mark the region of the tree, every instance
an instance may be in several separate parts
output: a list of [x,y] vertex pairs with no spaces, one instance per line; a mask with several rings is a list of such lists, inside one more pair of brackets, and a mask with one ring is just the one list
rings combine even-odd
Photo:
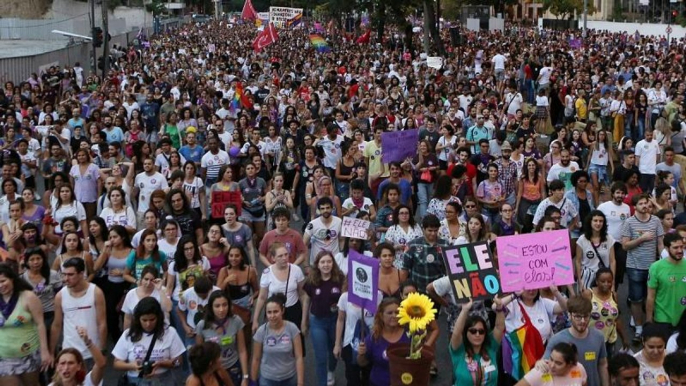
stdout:
[[[549,11],[559,19],[560,18],[570,20],[574,17],[575,14],[583,15],[584,4],[584,0],[542,0],[543,7],[543,11]],[[587,11],[589,15],[593,14],[596,11],[593,5],[592,1],[588,0]]]

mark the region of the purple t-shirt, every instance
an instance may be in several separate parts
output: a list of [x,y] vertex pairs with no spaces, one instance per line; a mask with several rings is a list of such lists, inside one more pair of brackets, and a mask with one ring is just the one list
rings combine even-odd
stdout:
[[[367,353],[366,355],[371,364],[370,383],[371,386],[386,386],[390,384],[390,378],[389,363],[387,354],[387,350],[390,343],[381,336],[377,339],[373,339],[372,335],[368,334],[365,338],[365,344],[367,348]],[[403,333],[400,338],[396,343],[409,343],[410,341],[406,333]]]
[[313,286],[309,281],[305,283],[303,290],[307,293],[311,300],[310,312],[315,316],[321,318],[333,316],[338,314],[338,309],[337,304],[342,292],[342,284],[335,283],[330,279],[329,280],[320,282],[319,286]]
[[99,170],[97,166],[91,163],[88,167],[85,173],[81,176],[79,165],[72,166],[69,174],[74,180],[74,190],[77,200],[82,203],[92,203],[97,202],[98,196],[98,180],[100,176]]

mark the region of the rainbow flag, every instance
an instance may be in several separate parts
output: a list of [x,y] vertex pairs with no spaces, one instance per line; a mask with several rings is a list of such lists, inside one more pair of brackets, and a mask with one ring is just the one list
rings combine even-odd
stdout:
[[235,90],[233,100],[231,101],[230,108],[231,112],[241,108],[241,98],[243,94],[243,87],[241,82],[237,82]]
[[317,52],[322,53],[331,52],[331,48],[330,47],[326,41],[321,35],[317,34],[310,34],[309,37],[312,44],[315,48]]
[[525,327],[505,334],[502,341],[503,369],[506,373],[511,375],[515,380],[519,380],[534,367],[536,363],[544,354],[544,349],[540,335],[536,333]]

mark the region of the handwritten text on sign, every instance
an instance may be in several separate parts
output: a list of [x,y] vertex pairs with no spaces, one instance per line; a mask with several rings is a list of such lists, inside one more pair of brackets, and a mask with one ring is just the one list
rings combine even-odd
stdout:
[[242,202],[241,195],[239,191],[232,192],[214,191],[211,195],[211,218],[223,218],[225,209],[228,204],[233,204],[236,208],[238,217],[241,213],[241,208]]
[[558,285],[565,285],[574,283],[574,275],[569,242],[569,234],[567,229],[531,234],[523,234],[505,237],[500,237],[496,240],[501,281],[504,292],[511,292],[528,289],[546,288],[553,284]]
[[486,242],[477,243],[457,246],[443,249],[443,256],[456,300],[459,304],[466,302],[471,298],[475,300],[493,298],[496,294],[501,293],[500,285],[495,267]]
[[417,151],[419,134],[417,128],[412,130],[397,131],[383,132],[381,139],[382,145],[382,160],[384,163],[397,162],[403,162],[406,158],[415,156]]
[[344,217],[342,220],[342,224],[341,233],[343,237],[349,237],[357,239],[367,240],[368,238],[367,230],[371,227],[371,223],[368,221],[351,217]]

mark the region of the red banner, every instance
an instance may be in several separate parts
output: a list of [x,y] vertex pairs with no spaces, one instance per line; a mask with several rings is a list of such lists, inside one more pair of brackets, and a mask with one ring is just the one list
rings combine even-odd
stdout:
[[232,192],[214,191],[211,195],[211,218],[224,218],[224,210],[228,204],[233,204],[236,208],[237,212],[237,216],[241,216],[242,200],[241,193],[237,191]]

